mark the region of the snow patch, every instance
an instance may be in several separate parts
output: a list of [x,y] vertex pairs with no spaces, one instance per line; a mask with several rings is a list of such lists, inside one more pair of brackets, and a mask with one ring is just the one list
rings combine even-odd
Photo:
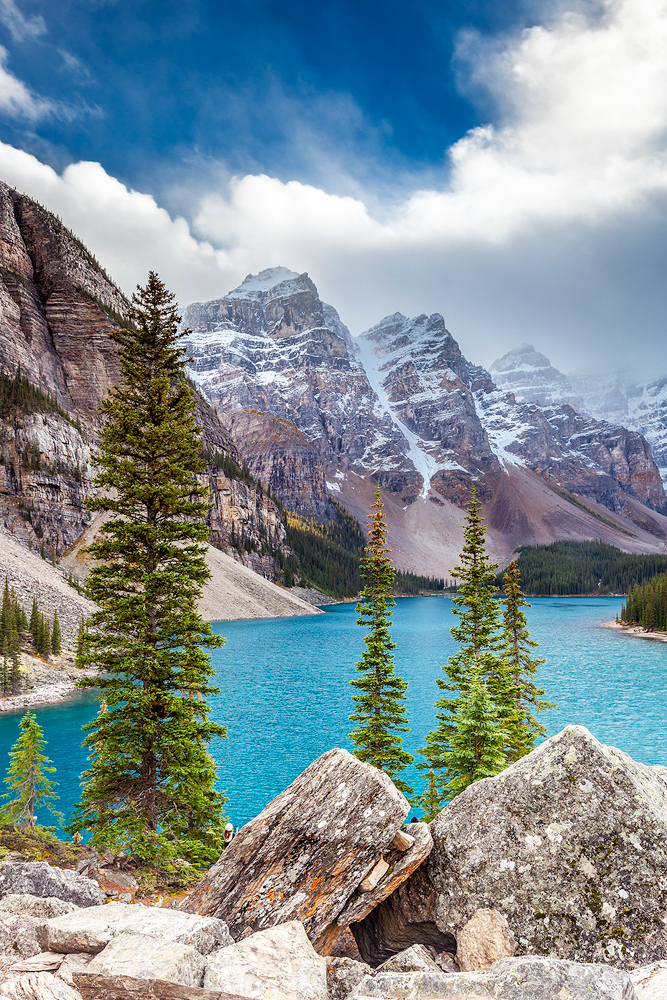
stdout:
[[340,484],[326,481],[326,486],[330,492],[341,492]]
[[263,270],[256,275],[249,274],[237,288],[228,293],[228,298],[238,298],[243,297],[248,293],[265,292],[285,281],[291,281],[301,276],[285,267],[279,266]]

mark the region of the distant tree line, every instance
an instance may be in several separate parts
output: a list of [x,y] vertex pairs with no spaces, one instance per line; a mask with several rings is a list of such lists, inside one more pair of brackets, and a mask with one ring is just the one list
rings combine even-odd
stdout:
[[82,429],[79,420],[62,408],[49,392],[45,392],[30,381],[26,376],[22,375],[20,365],[13,376],[4,371],[0,371],[0,419],[7,420],[16,413],[53,412],[61,416],[82,433]]
[[621,620],[629,624],[636,623],[647,629],[662,631],[667,631],[667,573],[663,573],[644,583],[635,585],[630,591],[620,614]]
[[53,622],[42,612],[34,596],[30,619],[17,598],[14,588],[10,586],[6,576],[3,592],[2,609],[0,615],[0,691],[2,695],[15,694],[23,688],[24,680],[21,670],[20,653],[29,649],[47,659],[52,653],[59,654],[62,648],[62,634],[57,609],[54,613]]
[[394,570],[394,592],[398,594],[411,595],[416,595],[425,591],[432,592],[443,591],[450,586],[450,581],[443,578],[439,578],[419,575],[408,571]]
[[[667,556],[627,554],[616,548],[601,542],[588,542],[560,541],[549,545],[535,546],[523,546],[519,549],[522,583],[525,593],[535,595],[569,595],[621,593],[628,593],[636,584],[640,584],[667,570]],[[498,588],[502,586],[502,577],[499,573],[497,580]]]
[[358,594],[361,586],[360,563],[366,544],[366,539],[358,522],[337,502],[335,508],[338,520],[324,524],[289,513],[286,514],[287,542],[293,554],[282,561],[284,585],[293,587],[296,575],[303,586],[311,586],[333,597],[353,597]]

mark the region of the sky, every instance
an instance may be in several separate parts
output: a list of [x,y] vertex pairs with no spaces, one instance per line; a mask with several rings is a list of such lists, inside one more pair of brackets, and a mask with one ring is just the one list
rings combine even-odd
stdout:
[[486,365],[522,342],[532,343],[564,371],[618,369],[647,379],[667,372],[667,0],[325,0],[319,4],[270,0],[59,0],[0,0],[0,178],[49,207],[85,242],[126,294],[155,269],[184,305],[224,295],[250,273],[278,265],[311,275],[323,299],[334,305],[354,335],[397,310],[409,316],[440,311],[469,360]]

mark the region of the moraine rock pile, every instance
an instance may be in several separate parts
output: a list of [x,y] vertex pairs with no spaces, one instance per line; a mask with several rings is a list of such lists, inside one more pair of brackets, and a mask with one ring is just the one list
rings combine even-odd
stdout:
[[667,996],[667,941],[664,876],[667,865],[667,785],[659,770],[641,765],[616,749],[603,746],[581,727],[571,726],[499,775],[476,783],[443,810],[432,824],[403,825],[409,805],[385,775],[340,749],[326,752],[234,839],[226,852],[176,910],[117,901],[104,904],[105,892],[84,874],[64,873],[45,864],[7,863],[0,865],[0,958],[4,969],[0,997],[9,1000],[344,1000],[430,998],[518,1000],[665,1000]]

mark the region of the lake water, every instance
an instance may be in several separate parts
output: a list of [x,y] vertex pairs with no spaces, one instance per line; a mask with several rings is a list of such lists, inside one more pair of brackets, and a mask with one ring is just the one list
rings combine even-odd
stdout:
[[[363,648],[363,631],[357,624],[354,604],[329,606],[324,615],[264,620],[214,623],[213,629],[227,637],[227,644],[213,653],[220,693],[211,701],[214,720],[228,726],[229,739],[214,741],[210,749],[219,766],[219,786],[228,796],[227,812],[236,826],[247,822],[319,755],[334,746],[349,746],[351,694],[349,683]],[[528,614],[531,632],[541,645],[536,654],[548,658],[538,677],[548,699],[559,705],[541,716],[551,736],[571,722],[584,725],[603,742],[618,746],[643,763],[667,763],[667,643],[636,639],[599,626],[621,610],[621,598],[534,598]],[[400,598],[393,612],[396,670],[408,681],[408,715],[413,729],[405,738],[406,749],[416,754],[435,721],[434,702],[439,693],[435,681],[441,666],[456,648],[449,631],[454,621],[449,598]],[[97,712],[94,696],[87,692],[64,703],[35,709],[48,741],[47,752],[57,766],[61,811],[68,815],[79,794],[78,776],[87,763],[81,744],[81,726]],[[0,714],[0,760],[8,761],[5,755],[17,737],[21,712]],[[421,790],[423,779],[415,769],[404,775],[414,788]],[[38,817],[45,824],[49,814]]]

